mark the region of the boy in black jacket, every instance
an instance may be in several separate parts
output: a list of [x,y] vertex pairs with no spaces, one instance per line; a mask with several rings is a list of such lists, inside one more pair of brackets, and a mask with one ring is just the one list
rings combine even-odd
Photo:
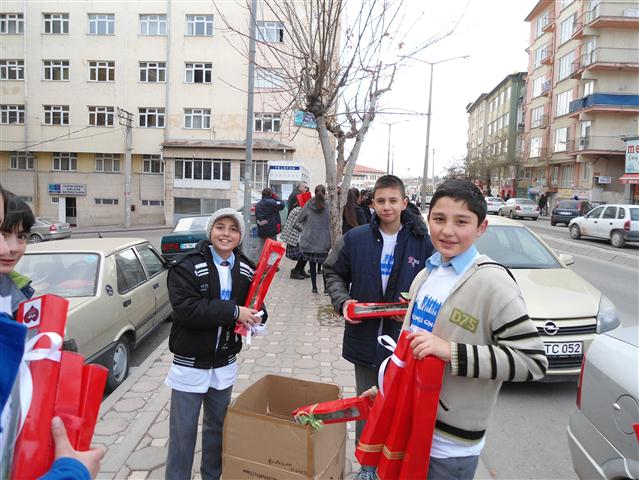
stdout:
[[198,242],[197,247],[172,266],[168,276],[169,297],[174,311],[174,319],[169,339],[169,346],[174,358],[165,383],[172,388],[168,455],[165,479],[182,479],[191,478],[200,408],[204,405],[202,433],[202,452],[201,475],[204,480],[218,479],[221,475],[222,430],[224,419],[238,371],[237,354],[242,348],[241,337],[233,332],[237,321],[249,328],[266,320],[266,313],[260,318],[258,311],[244,307],[255,267],[238,249],[245,233],[243,219],[234,209],[224,208],[215,212],[208,221],[209,239]]
[[[347,318],[346,309],[350,302],[399,302],[401,292],[407,292],[414,278],[423,267],[426,259],[434,252],[425,224],[406,212],[407,203],[403,181],[394,175],[384,175],[377,180],[373,194],[373,204],[375,212],[370,224],[359,226],[346,233],[331,251],[324,265],[325,282],[335,311],[342,315],[346,321],[343,344],[343,357],[355,365],[356,387],[358,396],[377,382],[377,369],[390,352],[376,342],[379,335],[389,335],[397,340],[403,319],[368,319],[363,321]],[[364,422],[357,422],[357,441],[361,433]]]

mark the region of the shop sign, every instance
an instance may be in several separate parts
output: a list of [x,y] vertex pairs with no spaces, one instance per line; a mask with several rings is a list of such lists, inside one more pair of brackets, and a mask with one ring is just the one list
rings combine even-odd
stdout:
[[610,176],[598,176],[597,179],[597,183],[600,184],[611,184],[612,182],[612,177]]
[[631,139],[625,139],[626,144],[625,167],[625,173],[639,173],[639,138],[635,138]]
[[63,195],[74,196],[86,196],[86,184],[67,184],[63,183],[57,184],[53,184],[49,183],[48,186],[48,194],[59,196],[58,195],[65,196]]
[[294,116],[294,122],[296,126],[301,126],[305,128],[317,128],[317,126],[314,115],[312,113],[299,110],[296,110]]

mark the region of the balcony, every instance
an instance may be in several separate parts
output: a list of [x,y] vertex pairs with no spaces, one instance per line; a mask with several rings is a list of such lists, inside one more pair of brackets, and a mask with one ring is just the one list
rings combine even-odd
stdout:
[[605,2],[597,5],[592,9],[584,13],[584,24],[591,28],[639,28],[639,8],[634,4],[627,2]]
[[552,45],[546,45],[545,47],[544,45],[542,52],[540,62],[543,65],[549,65],[553,63],[554,55],[554,51],[552,47]]
[[552,88],[552,80],[546,80],[546,81],[542,83],[541,91],[541,95],[545,96],[549,96],[551,92]]
[[547,22],[544,26],[542,30],[544,31],[542,32],[551,32],[555,30],[555,12],[552,10],[548,12]]
[[549,115],[547,114],[543,114],[536,118],[531,119],[531,123],[530,127],[533,128],[547,128],[549,123]]
[[616,154],[621,155],[625,154],[625,144],[621,136],[586,136],[571,140],[568,144],[567,155],[591,155]]
[[639,95],[635,94],[617,94],[595,93],[573,101],[569,105],[569,117],[578,117],[580,113],[595,112],[604,112],[606,111],[618,113],[639,113]]
[[570,38],[573,39],[578,39],[583,38],[584,33],[585,15],[576,16],[573,26],[573,30]]
[[591,52],[583,54],[573,62],[573,69],[579,72],[579,75],[584,72],[589,71],[610,71],[639,72],[639,49],[627,48],[598,47]]
[[524,164],[534,164],[543,163],[548,156],[548,148],[544,147],[539,147],[541,148],[532,149],[528,152],[526,152],[524,160]]

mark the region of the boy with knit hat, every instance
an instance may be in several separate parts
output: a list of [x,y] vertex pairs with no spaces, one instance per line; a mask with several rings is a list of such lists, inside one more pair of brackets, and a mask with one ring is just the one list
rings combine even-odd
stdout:
[[200,241],[193,250],[184,255],[169,271],[168,280],[169,297],[174,311],[174,319],[169,339],[169,347],[175,358],[165,382],[172,390],[169,432],[169,445],[165,479],[190,478],[195,450],[199,414],[203,404],[202,451],[201,475],[204,480],[220,479],[222,466],[222,427],[238,370],[237,355],[242,347],[241,337],[233,332],[237,322],[249,328],[266,320],[266,313],[261,317],[259,311],[244,307],[256,266],[238,249],[245,234],[243,218],[236,210],[224,208],[213,213],[207,225],[208,239]]

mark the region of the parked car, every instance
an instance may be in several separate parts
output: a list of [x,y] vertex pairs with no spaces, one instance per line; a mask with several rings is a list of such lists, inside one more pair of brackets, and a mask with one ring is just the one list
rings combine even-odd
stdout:
[[499,197],[484,197],[487,204],[487,212],[494,214],[499,214],[501,207],[505,205],[505,203],[503,199]]
[[45,218],[36,218],[35,222],[31,229],[29,240],[30,243],[38,243],[43,241],[64,239],[71,237],[70,225],[65,222],[57,222],[51,219]]
[[161,240],[161,248],[162,254],[166,260],[174,260],[178,255],[189,251],[193,249],[199,241],[207,237],[206,227],[210,215],[199,215],[197,216],[188,216],[179,218],[171,232],[163,236]]
[[536,234],[519,222],[503,218],[490,216],[487,231],[475,242],[479,252],[490,256],[493,260],[506,266],[511,270],[522,292],[530,317],[534,322],[544,343],[549,362],[546,379],[561,379],[578,375],[583,355],[592,341],[599,334],[619,326],[619,318],[614,304],[596,288],[570,269],[568,265],[575,263],[571,255],[556,255]]
[[537,204],[528,198],[511,198],[505,202],[505,204],[500,208],[499,213],[502,216],[508,216],[512,219],[521,218],[530,218],[535,221],[539,216],[539,208]]
[[617,329],[600,336],[593,342],[585,357],[582,368],[577,395],[577,409],[570,417],[567,433],[568,443],[574,469],[580,479],[639,479],[639,327],[634,326]]
[[571,219],[584,215],[594,207],[587,201],[578,200],[561,200],[551,212],[551,221],[550,219],[551,226],[555,226],[559,223],[564,223],[567,227]]
[[131,351],[148,335],[172,314],[167,287],[167,266],[159,254],[149,242],[143,239],[119,238],[91,238],[47,242],[28,246],[25,255],[17,265],[15,270],[31,279],[36,295],[55,294],[66,298],[69,303],[64,349],[80,352],[88,361],[103,364],[109,371],[106,390],[112,391],[128,377]]
[[608,204],[596,207],[583,216],[577,217],[569,222],[569,226],[570,234],[573,239],[578,239],[582,236],[588,236],[597,238],[608,239],[613,247],[622,248],[627,241],[634,242],[639,242],[639,205]]

